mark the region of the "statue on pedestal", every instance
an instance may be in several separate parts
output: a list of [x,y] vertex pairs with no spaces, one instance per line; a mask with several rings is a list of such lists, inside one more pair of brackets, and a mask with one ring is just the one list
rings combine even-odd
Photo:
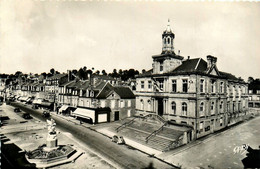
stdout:
[[54,120],[53,119],[49,120],[47,119],[48,134],[47,139],[47,147],[50,148],[56,148],[57,146],[57,136],[55,128],[56,124]]

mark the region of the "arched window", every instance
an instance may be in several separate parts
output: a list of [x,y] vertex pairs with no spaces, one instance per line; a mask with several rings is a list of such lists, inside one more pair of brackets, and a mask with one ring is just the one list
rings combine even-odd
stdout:
[[176,104],[173,100],[173,102],[171,102],[171,105],[173,114],[176,114]]
[[144,102],[142,98],[140,101],[141,106],[141,110],[144,110]]
[[168,38],[168,44],[170,44],[170,38]]
[[185,103],[182,103],[182,115],[187,116],[187,103],[183,102]]
[[164,38],[164,44],[166,44],[166,38]]
[[151,100],[149,100],[147,101],[148,105],[148,111],[151,111]]
[[171,45],[173,45],[173,37],[171,40]]

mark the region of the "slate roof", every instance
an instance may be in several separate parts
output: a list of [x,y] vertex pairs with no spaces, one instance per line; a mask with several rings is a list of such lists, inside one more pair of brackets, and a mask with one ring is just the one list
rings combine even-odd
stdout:
[[135,96],[129,87],[119,86],[113,87],[110,83],[106,83],[106,85],[100,92],[97,96],[97,99],[106,99],[113,91],[117,93],[120,97],[122,99],[134,99],[135,97]]
[[134,99],[135,97],[135,96],[129,87],[117,86],[119,87],[114,87],[114,91],[123,99]]
[[66,86],[69,88],[79,88],[81,85],[81,81],[74,81]]
[[86,81],[82,82],[79,88],[80,89],[81,89],[85,90],[89,88],[90,84],[90,82],[89,81]]
[[198,72],[203,72],[207,70],[207,62],[205,61],[201,58],[196,58],[194,59],[190,59],[183,61],[181,65],[172,71],[175,72],[196,72],[200,71]]
[[154,59],[158,59],[167,57],[174,58],[182,60],[184,57],[177,55],[173,53],[164,53],[166,54],[155,55],[151,57]]
[[99,75],[95,74],[91,76],[94,78],[96,78],[106,80],[115,80],[113,77],[105,75]]
[[[106,85],[106,82],[102,81],[98,83],[95,87],[95,89],[100,90]],[[110,83],[109,82],[109,84],[110,84]]]
[[[137,76],[137,77],[156,76],[154,77],[158,76],[167,75],[165,76],[172,75],[190,74],[194,74],[209,75],[208,72],[213,68],[209,69],[208,70],[208,65],[206,61],[201,58],[196,58],[192,59],[188,59],[183,61],[182,64],[175,69],[171,72],[162,74],[142,74]],[[230,79],[228,80],[235,81],[243,82],[246,83],[241,79],[240,79],[233,75],[229,73],[218,71],[221,78]]]
[[47,80],[52,80],[59,79],[65,76],[67,76],[67,74],[56,74],[52,76],[47,78]]
[[104,87],[97,96],[98,99],[103,99],[107,98],[108,95],[113,91],[113,87],[110,83],[106,83],[106,85]]

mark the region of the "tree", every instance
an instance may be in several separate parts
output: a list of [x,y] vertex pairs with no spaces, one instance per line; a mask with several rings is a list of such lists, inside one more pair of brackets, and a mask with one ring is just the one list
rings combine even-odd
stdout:
[[22,75],[22,72],[21,71],[17,71],[15,74],[16,77],[18,77]]
[[122,69],[119,69],[118,75],[119,73],[120,77],[124,74],[123,73]]
[[77,73],[78,77],[81,79],[87,79],[87,77],[86,72],[82,69],[84,68],[80,68],[78,72]]
[[116,69],[113,69],[113,71],[111,75],[111,76],[115,78],[116,77],[118,77],[118,74]]
[[51,70],[50,68],[50,72],[53,76],[55,72],[55,69],[53,67]]
[[107,75],[106,71],[104,70],[102,70],[102,75]]
[[72,72],[75,76],[78,72],[76,69],[73,69]]
[[142,69],[142,74],[143,74],[147,71],[145,69]]
[[100,74],[100,71],[98,70],[94,73],[98,75]]
[[254,78],[250,76],[249,78],[248,76],[248,83],[252,83],[254,80]]

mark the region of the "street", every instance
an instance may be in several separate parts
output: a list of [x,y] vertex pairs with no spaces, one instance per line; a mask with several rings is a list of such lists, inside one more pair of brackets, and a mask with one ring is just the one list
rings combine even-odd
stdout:
[[[123,145],[118,145],[110,141],[110,139],[83,126],[75,124],[64,119],[56,117],[57,116],[52,116],[56,123],[59,130],[70,133],[74,137],[78,140],[83,143],[90,148],[94,152],[99,154],[105,158],[108,159],[119,166],[119,168],[127,168],[132,169],[136,168],[138,169],[147,167],[151,162],[155,168],[174,168],[174,167],[163,162],[157,159],[149,157],[148,155],[136,150]],[[43,121],[47,120],[42,116],[38,110],[34,110],[19,103],[13,103],[11,104],[17,107],[20,107],[23,111],[28,112],[32,115]]]

